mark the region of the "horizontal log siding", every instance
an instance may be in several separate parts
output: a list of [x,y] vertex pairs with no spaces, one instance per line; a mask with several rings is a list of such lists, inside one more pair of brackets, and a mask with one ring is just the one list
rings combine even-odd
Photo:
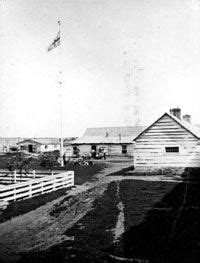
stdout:
[[[168,116],[165,116],[157,122],[136,140],[134,152],[134,159],[135,167],[200,167],[200,147],[198,144],[198,139],[194,137],[191,133],[186,130]],[[165,147],[169,147],[178,146],[179,148],[179,153],[165,153]]]

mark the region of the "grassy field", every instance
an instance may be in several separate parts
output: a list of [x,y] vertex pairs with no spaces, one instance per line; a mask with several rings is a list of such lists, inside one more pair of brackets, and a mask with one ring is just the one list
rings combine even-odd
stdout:
[[[126,231],[119,242],[116,254],[129,258],[141,258],[151,260],[150,262],[198,262],[200,249],[199,243],[200,237],[199,189],[199,183],[185,185],[185,183],[178,184],[161,182],[139,182],[122,181],[120,187],[121,197],[125,206],[125,225]],[[138,189],[133,192],[132,189]]]
[[74,171],[75,177],[75,185],[81,185],[86,182],[88,181],[92,181],[96,180],[95,175],[102,171],[103,169],[107,167],[108,166],[104,163],[93,163],[92,165],[86,166],[82,166],[78,165],[74,166],[74,165],[69,163],[65,166],[65,170],[70,170]]
[[[145,262],[160,262],[164,263],[175,262],[198,262],[200,253],[200,232],[199,193],[199,180],[187,183],[187,175],[185,174],[185,181],[181,182],[149,181],[127,179],[120,176],[126,172],[130,167],[114,173],[109,169],[109,174],[115,175],[113,180],[111,175],[103,182],[105,189],[98,195],[101,183],[97,184],[92,184],[93,186],[78,196],[74,195],[67,196],[59,203],[54,206],[47,212],[47,216],[52,220],[56,220],[56,222],[64,222],[60,220],[70,213],[70,206],[72,209],[71,219],[78,215],[80,209],[83,216],[78,218],[71,228],[66,228],[62,234],[68,239],[55,244],[42,250],[36,250],[18,254],[16,262],[44,263],[65,262],[122,262],[138,262],[138,260],[148,260]],[[0,218],[1,222],[9,219],[13,216],[21,215],[66,194],[66,189],[61,189],[56,192],[18,202],[12,204],[5,210]],[[105,169],[105,164],[98,162],[90,166],[74,166],[68,163],[67,170],[74,170],[76,175],[75,180],[76,184],[81,184],[87,181],[91,182],[96,180],[95,175]],[[124,232],[116,241],[116,232],[119,225]],[[84,213],[87,202],[91,202],[92,197],[97,196],[92,199],[91,208]],[[119,223],[119,215],[123,211],[123,217]],[[193,177],[199,177],[198,173]],[[57,224],[60,229],[62,225]],[[92,193],[96,191],[96,195]]]
[[[200,224],[199,211],[199,184],[189,184],[188,186],[186,199],[183,208],[182,206],[186,188],[186,183],[162,182],[154,182],[127,180],[123,180],[110,183],[103,195],[94,201],[93,205],[93,209],[89,212],[70,229],[65,234],[71,239],[58,245],[53,246],[45,251],[34,251],[30,253],[22,254],[21,262],[121,262],[112,256],[132,259],[130,262],[135,262],[133,259],[149,260],[148,262],[198,262],[199,256],[199,228]],[[114,242],[114,231],[117,223],[119,212],[118,203],[122,201],[124,209],[124,224],[125,232],[117,242]]]
[[68,188],[69,189],[63,188],[56,191],[49,193],[48,193],[41,195],[36,196],[29,199],[21,200],[22,201],[13,202],[9,204],[6,210],[3,210],[1,214],[0,215],[0,223],[8,220],[12,218],[12,217],[16,217],[20,215],[22,215],[36,209],[41,206],[47,204],[45,203],[50,202],[60,197],[61,196],[66,195],[66,191],[70,189]]

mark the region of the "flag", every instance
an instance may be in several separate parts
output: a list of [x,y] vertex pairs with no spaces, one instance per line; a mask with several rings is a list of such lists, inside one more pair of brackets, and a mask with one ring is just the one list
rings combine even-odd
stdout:
[[50,45],[47,50],[48,52],[60,45],[60,31],[59,31],[56,37]]

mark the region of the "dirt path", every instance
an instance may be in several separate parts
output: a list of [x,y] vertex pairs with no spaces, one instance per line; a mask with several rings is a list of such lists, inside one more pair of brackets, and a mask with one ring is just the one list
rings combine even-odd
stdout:
[[119,200],[119,202],[117,206],[119,210],[119,212],[116,225],[115,229],[113,229],[114,235],[114,243],[117,242],[120,237],[124,232],[124,220],[125,222],[124,213],[124,206],[121,199],[120,198],[119,190],[120,191],[119,181],[117,181],[117,193],[116,193]]
[[51,246],[63,242],[69,238],[64,233],[92,209],[92,205],[95,199],[103,194],[109,183],[113,180],[105,175],[118,171],[131,165],[131,163],[109,163],[108,167],[106,168],[97,175],[98,180],[93,182],[85,183],[84,185],[78,186],[73,190],[70,190],[66,195],[44,205],[35,210],[21,216],[16,217],[10,220],[0,224],[0,257],[3,262],[7,262],[12,261],[17,258],[19,252],[26,252],[30,250],[44,250]]

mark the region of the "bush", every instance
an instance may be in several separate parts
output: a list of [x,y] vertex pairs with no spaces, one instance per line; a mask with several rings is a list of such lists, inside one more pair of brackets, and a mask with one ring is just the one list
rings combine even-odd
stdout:
[[7,167],[9,171],[13,171],[18,169],[21,174],[23,171],[27,173],[31,170],[33,169],[33,165],[36,163],[36,159],[32,157],[30,157],[26,158],[23,153],[19,153],[10,158],[7,162]]
[[53,152],[49,152],[43,153],[43,154],[39,156],[38,161],[40,166],[44,168],[52,170],[55,166],[58,166],[58,159],[60,154],[59,151],[55,151]]

